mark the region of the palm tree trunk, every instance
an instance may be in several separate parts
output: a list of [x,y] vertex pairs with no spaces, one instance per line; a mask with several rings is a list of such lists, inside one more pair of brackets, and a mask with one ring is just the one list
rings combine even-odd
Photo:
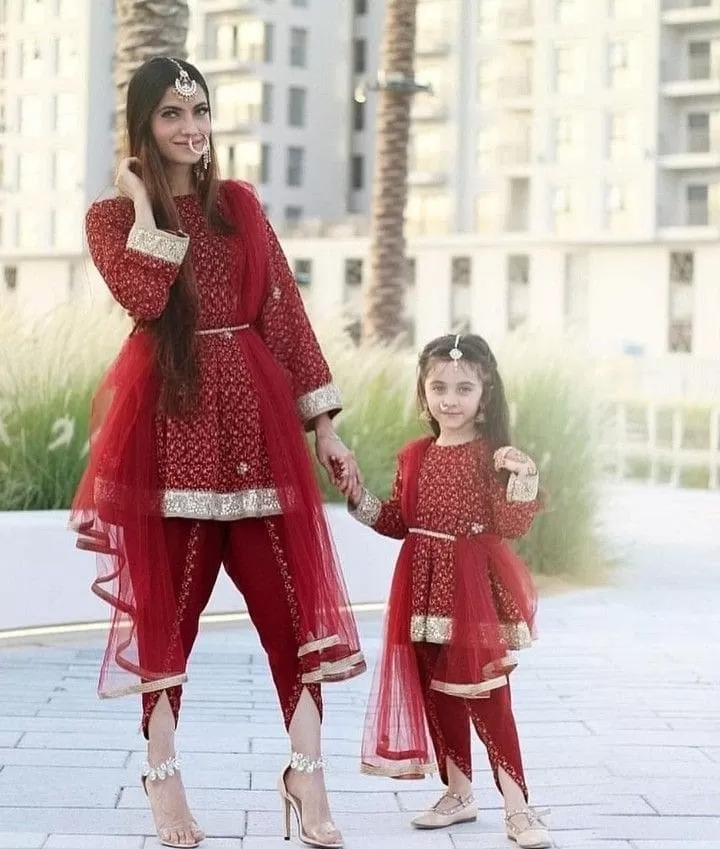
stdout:
[[177,58],[185,58],[189,23],[189,13],[188,0],[115,0],[115,53],[114,76],[116,98],[115,119],[115,161],[126,155],[125,120],[125,111],[127,87],[132,74],[143,62],[155,56],[171,56]]
[[[407,195],[408,147],[411,120],[410,115],[413,91],[416,18],[417,0],[386,0],[383,41],[381,51],[381,77],[378,97],[376,146],[371,211],[370,275],[365,291],[362,333],[364,341],[390,343],[396,340],[404,331],[403,308],[406,280],[404,216]],[[392,86],[389,81],[403,78],[408,84],[405,88]]]

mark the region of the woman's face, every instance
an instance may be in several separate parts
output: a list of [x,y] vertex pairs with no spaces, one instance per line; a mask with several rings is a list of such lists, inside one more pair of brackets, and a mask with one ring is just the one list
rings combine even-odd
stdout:
[[204,136],[209,136],[211,132],[211,124],[209,106],[204,90],[198,85],[196,95],[189,101],[181,100],[172,86],[167,89],[151,118],[151,131],[161,156],[168,164],[193,166],[199,161],[200,155],[189,149],[189,139],[196,151],[200,151],[204,143]]

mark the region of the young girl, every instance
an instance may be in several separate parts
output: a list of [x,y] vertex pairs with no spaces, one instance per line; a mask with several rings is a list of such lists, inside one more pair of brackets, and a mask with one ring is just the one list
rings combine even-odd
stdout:
[[365,773],[402,778],[420,778],[434,769],[428,735],[447,791],[431,809],[413,821],[415,828],[432,829],[477,819],[477,811],[472,792],[469,718],[486,747],[497,786],[505,800],[507,836],[525,849],[551,846],[547,829],[529,804],[515,722],[512,713],[508,675],[517,663],[510,651],[529,646],[533,637],[537,597],[529,570],[502,539],[519,537],[527,532],[538,509],[538,473],[532,460],[509,444],[509,410],[495,357],[481,336],[444,336],[429,343],[420,356],[417,392],[422,417],[430,423],[434,436],[416,441],[401,450],[391,497],[383,503],[357,483],[348,494],[352,514],[383,535],[405,539],[393,578],[386,623],[384,646],[368,710],[362,750],[362,768]]

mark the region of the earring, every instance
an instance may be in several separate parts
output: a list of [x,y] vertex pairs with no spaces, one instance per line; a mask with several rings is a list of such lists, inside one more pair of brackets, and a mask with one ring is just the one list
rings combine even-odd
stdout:
[[424,407],[422,411],[420,412],[419,417],[422,421],[429,423],[432,418],[428,408]]
[[210,141],[209,136],[204,136],[204,142],[202,150],[202,154],[203,170],[207,171],[211,161],[211,156]]
[[475,420],[476,424],[483,424],[485,421],[485,414],[483,409],[481,408],[478,412],[475,417]]

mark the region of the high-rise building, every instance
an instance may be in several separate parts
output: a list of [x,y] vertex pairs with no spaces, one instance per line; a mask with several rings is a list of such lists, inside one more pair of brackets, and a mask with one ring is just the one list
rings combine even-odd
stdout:
[[0,297],[22,292],[24,279],[32,280],[32,294],[39,307],[66,300],[71,289],[83,281],[83,225],[85,210],[109,182],[113,105],[112,70],[112,0],[0,0],[0,269]]

